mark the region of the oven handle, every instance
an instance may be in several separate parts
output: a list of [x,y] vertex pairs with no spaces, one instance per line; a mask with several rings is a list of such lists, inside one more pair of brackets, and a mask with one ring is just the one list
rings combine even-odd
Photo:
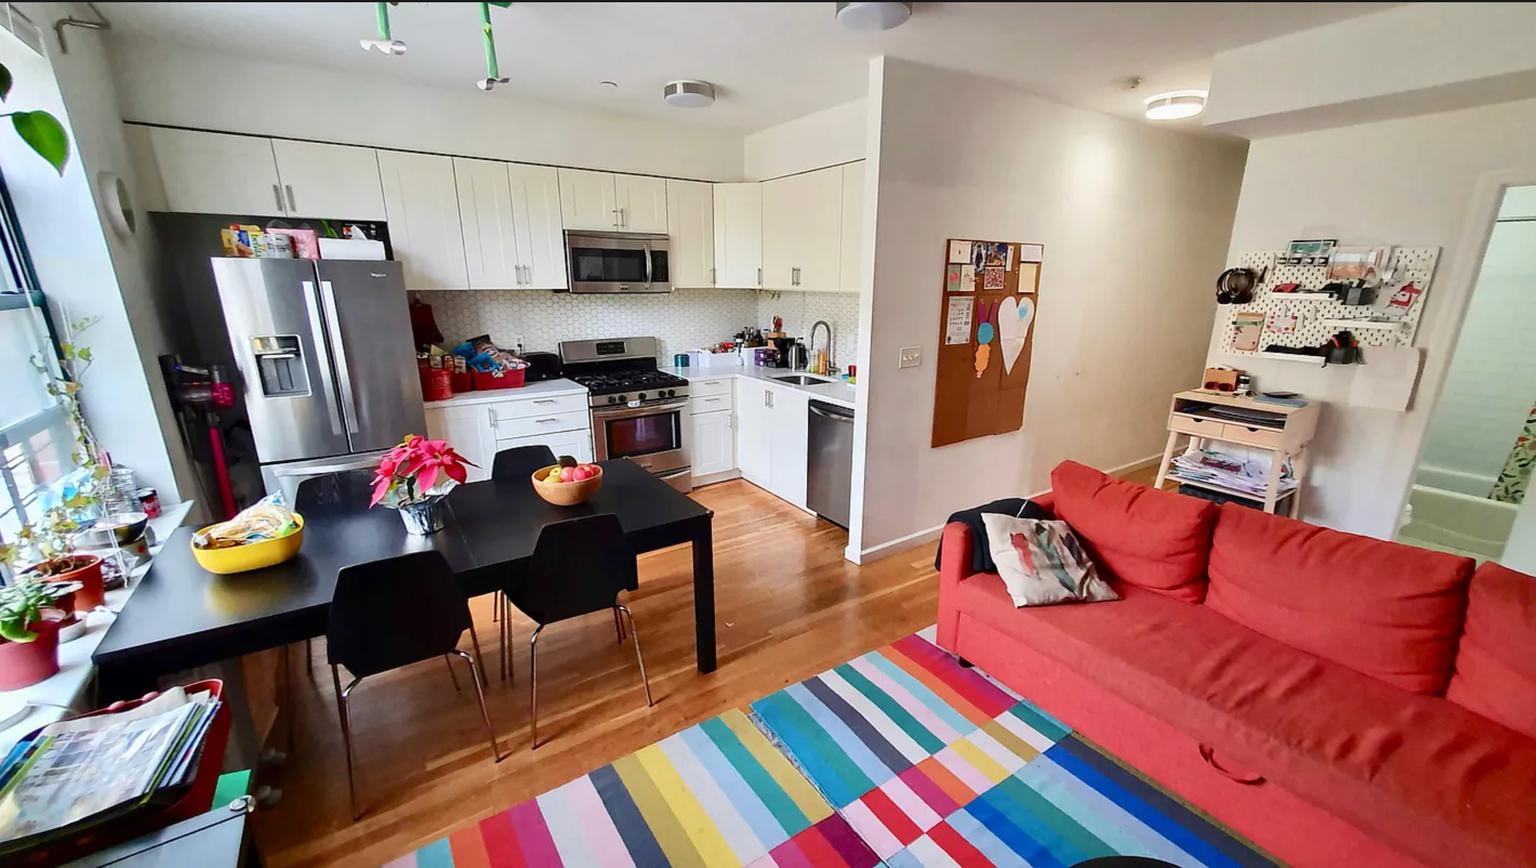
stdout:
[[655,404],[632,408],[626,407],[613,409],[603,408],[594,410],[593,414],[594,420],[601,420],[630,418],[647,415],[654,415],[667,412],[681,411],[687,408],[687,401],[682,401],[663,404]]
[[646,273],[645,285],[649,288],[653,282],[653,272],[652,251],[650,243],[648,242],[644,244],[645,260],[645,275]]

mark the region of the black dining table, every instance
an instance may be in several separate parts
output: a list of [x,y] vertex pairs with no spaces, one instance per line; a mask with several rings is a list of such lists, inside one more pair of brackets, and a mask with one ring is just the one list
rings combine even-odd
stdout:
[[442,553],[466,598],[491,593],[517,581],[527,581],[526,567],[544,525],[594,514],[614,513],[637,553],[691,542],[697,667],[703,673],[716,669],[716,646],[711,511],[627,459],[603,462],[603,487],[585,503],[562,508],[540,499],[527,478],[459,484],[446,498],[446,528],[428,536],[408,535],[395,509],[368,507],[367,475],[335,476],[295,506],[305,519],[303,546],[295,557],[279,565],[235,575],[215,575],[201,568],[192,555],[190,527],[174,531],[93,654],[102,701],[140,695],[160,676],[324,635],[339,569],[427,549]]

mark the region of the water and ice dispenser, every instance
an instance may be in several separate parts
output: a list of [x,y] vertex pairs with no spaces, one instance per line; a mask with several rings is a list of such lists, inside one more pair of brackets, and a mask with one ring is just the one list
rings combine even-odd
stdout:
[[256,360],[262,396],[270,398],[305,396],[311,394],[303,351],[299,337],[295,335],[266,335],[251,338],[253,356]]

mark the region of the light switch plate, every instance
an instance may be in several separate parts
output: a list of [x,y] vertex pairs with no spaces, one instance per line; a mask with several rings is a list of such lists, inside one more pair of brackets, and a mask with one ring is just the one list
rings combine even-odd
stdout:
[[899,354],[899,368],[905,368],[918,367],[921,363],[921,347],[917,346],[900,347]]

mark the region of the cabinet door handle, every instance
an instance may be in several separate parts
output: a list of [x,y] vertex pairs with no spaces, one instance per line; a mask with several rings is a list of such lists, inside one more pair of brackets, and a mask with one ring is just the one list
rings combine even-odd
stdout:
[[710,281],[712,285],[717,282],[716,272],[716,268],[712,266],[710,270]]
[[704,403],[714,403],[720,401],[720,397],[709,397],[704,399]]
[[616,228],[621,227],[620,213],[619,209],[615,208],[610,212],[613,216],[613,221],[612,225]]
[[291,184],[285,186],[290,212],[296,212],[297,210],[296,202],[293,188]]
[[537,405],[552,404],[557,403],[556,399],[537,399],[531,402]]
[[525,285],[530,282],[528,266],[524,265],[519,265],[517,268],[519,275],[519,283]]
[[545,418],[534,420],[538,424],[542,424],[557,423],[559,420],[556,418]]
[[278,184],[274,183],[272,186],[273,191],[277,208],[281,212],[286,212],[286,210],[281,190]]
[[756,281],[758,286],[761,286],[763,282],[763,269],[759,266],[757,269],[757,279]]
[[619,210],[619,224],[621,228],[627,226],[627,220],[626,209],[621,207]]
[[496,411],[493,409],[489,409],[488,413],[489,413],[490,424],[493,429],[498,426],[498,419]]

